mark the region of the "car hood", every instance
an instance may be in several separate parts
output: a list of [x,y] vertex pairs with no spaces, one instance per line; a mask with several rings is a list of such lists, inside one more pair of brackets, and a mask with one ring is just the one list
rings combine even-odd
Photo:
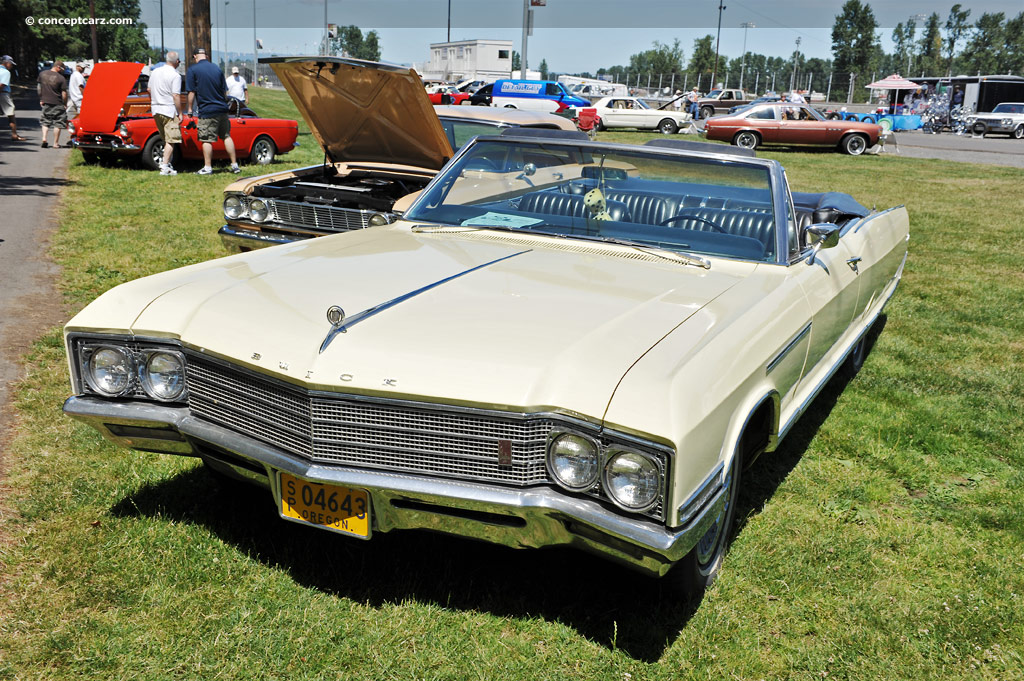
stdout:
[[[180,337],[188,347],[315,390],[338,390],[388,397],[521,410],[561,409],[601,419],[619,380],[644,353],[708,303],[748,275],[757,265],[716,261],[710,271],[622,247],[496,235],[415,234],[400,225],[376,228],[234,256],[126,284],[105,294],[71,322],[67,330],[127,330],[140,337]],[[322,347],[333,327],[326,316],[332,305],[342,308],[350,325]]]
[[102,62],[94,66],[83,93],[83,98],[78,119],[78,130],[90,132],[110,132],[115,129],[127,95],[137,81],[143,67],[141,63],[119,62]]
[[379,161],[439,170],[453,154],[446,135],[416,72],[408,68],[339,57],[291,57],[260,60],[270,64],[329,158],[333,163]]

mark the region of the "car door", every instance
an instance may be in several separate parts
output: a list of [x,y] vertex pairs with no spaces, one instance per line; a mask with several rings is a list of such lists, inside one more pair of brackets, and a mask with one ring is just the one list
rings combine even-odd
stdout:
[[809,340],[804,376],[815,374],[814,370],[852,323],[857,309],[861,282],[857,246],[841,235],[838,244],[831,248],[822,248],[811,256],[809,247],[804,249],[803,258],[790,265],[793,278],[803,291],[811,312],[811,322],[808,330]]
[[901,206],[883,212],[871,215],[849,226],[840,237],[849,254],[849,264],[857,274],[859,281],[858,299],[854,311],[854,321],[871,309],[888,285],[900,271],[907,251],[908,231],[908,220],[905,207]]
[[794,104],[783,108],[783,116],[779,123],[778,139],[780,143],[800,145],[814,145],[819,146],[828,144],[828,123],[816,119],[806,107],[798,104]]
[[604,124],[608,127],[625,127],[626,123],[624,114],[625,110],[625,99],[617,98],[613,98],[608,101],[606,107],[601,110],[599,114]]
[[[236,148],[236,157],[243,158],[250,154],[253,141],[260,134],[262,125],[260,118],[252,116],[242,116],[230,117],[232,140]],[[223,141],[219,139],[214,148],[223,150],[223,158],[228,156],[223,147]]]

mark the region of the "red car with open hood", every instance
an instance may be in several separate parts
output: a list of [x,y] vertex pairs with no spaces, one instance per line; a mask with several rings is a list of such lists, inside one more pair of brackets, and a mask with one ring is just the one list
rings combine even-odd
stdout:
[[[82,151],[86,163],[93,163],[104,157],[121,156],[138,157],[146,168],[157,169],[162,161],[163,143],[151,113],[122,116],[122,108],[142,69],[142,64],[121,62],[96,63],[84,92],[80,115],[71,121],[71,144]],[[259,117],[246,107],[231,118],[231,134],[239,160],[248,159],[255,163],[269,163],[279,154],[285,153],[296,147],[297,121]],[[202,160],[202,145],[199,141],[195,115],[185,114],[182,123],[182,143],[178,145],[173,159]],[[228,159],[223,140],[218,140],[213,146],[213,159]]]

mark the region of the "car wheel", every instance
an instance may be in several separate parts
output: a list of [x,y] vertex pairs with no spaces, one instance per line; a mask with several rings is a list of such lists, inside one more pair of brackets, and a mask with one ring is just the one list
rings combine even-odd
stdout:
[[1021,140],[1019,139],[1024,139],[1024,124],[1021,124],[1013,131],[1012,136],[1016,139]]
[[855,156],[863,154],[868,146],[867,140],[863,135],[857,134],[850,134],[843,138],[841,144],[841,148],[844,153]]
[[981,136],[983,137],[987,131],[987,127],[985,123],[979,121],[975,122],[971,129],[972,135]]
[[841,115],[837,112],[830,112],[825,115],[826,119],[831,120],[837,120],[841,119]]
[[598,132],[602,132],[606,130],[606,127],[601,119],[598,117],[595,124],[595,127]]
[[725,504],[721,512],[697,544],[672,570],[672,579],[676,580],[676,586],[689,596],[693,596],[707,589],[713,582],[719,573],[729,542],[729,537],[734,521],[742,468],[743,458],[737,450],[730,465],[724,485]]
[[757,133],[749,131],[741,131],[734,136],[733,144],[739,147],[753,150],[757,148],[760,143],[760,139]]
[[505,107],[504,108],[514,109],[518,108],[511,104],[507,104],[503,106]]
[[658,125],[658,129],[661,133],[666,134],[675,134],[678,130],[678,126],[673,120],[666,118],[661,121]]
[[99,162],[99,156],[97,153],[88,151],[82,151],[83,162],[88,165],[93,165]]
[[700,108],[699,113],[699,117],[702,119],[706,119],[712,117],[714,114],[714,108],[709,106],[705,106]]
[[265,165],[271,163],[274,159],[276,155],[276,148],[273,142],[269,137],[261,136],[255,140],[252,146],[250,156],[250,161],[255,164]]
[[158,135],[154,134],[144,144],[140,160],[143,166],[152,170],[158,170],[163,162],[164,142],[162,138]]

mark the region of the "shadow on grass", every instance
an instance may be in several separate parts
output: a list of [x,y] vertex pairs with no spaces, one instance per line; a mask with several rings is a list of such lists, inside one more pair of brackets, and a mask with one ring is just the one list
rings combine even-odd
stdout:
[[[160,517],[202,525],[249,556],[265,564],[287,570],[298,583],[340,597],[375,606],[412,599],[451,609],[488,612],[500,617],[539,618],[571,627],[583,636],[611,649],[618,649],[640,661],[656,663],[697,611],[702,598],[684,601],[670,581],[650,579],[593,556],[568,549],[519,551],[444,535],[410,531],[379,534],[368,542],[334,536],[330,533],[280,520],[268,491],[223,481],[199,467],[158,484],[146,486],[112,507],[112,514],[125,517]],[[762,457],[748,472],[738,507],[740,522],[758,512],[798,462],[850,379],[839,374],[828,384],[779,450]]]

